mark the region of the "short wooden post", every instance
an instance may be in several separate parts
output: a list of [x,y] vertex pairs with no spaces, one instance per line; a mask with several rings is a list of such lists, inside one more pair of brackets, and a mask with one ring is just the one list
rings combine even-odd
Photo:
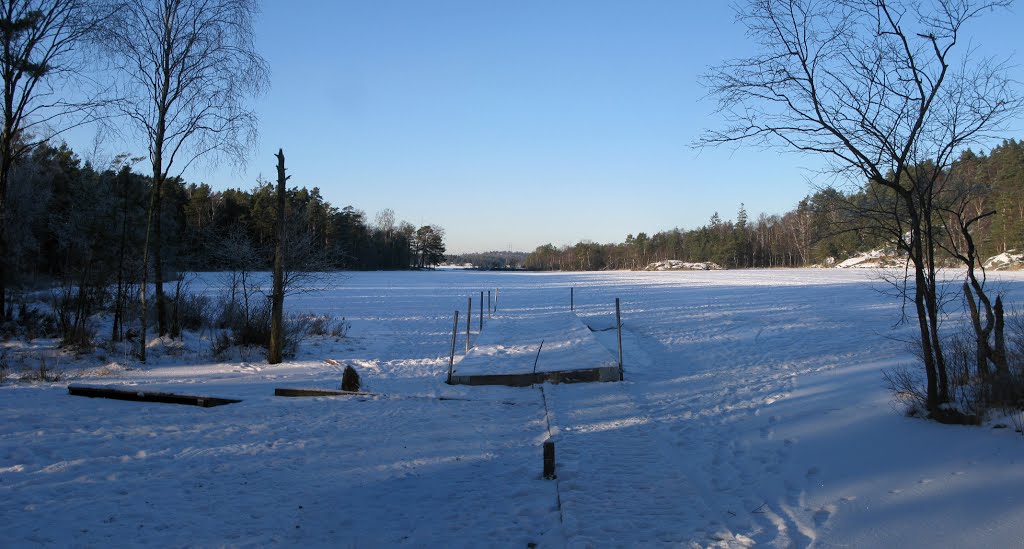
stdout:
[[497,288],[495,289],[494,308],[494,312],[498,311],[497,310],[498,296],[499,289]]
[[555,450],[554,443],[550,438],[543,443],[543,478],[550,480],[556,478],[555,467]]
[[480,292],[479,316],[479,332],[482,332],[483,324],[483,291]]
[[574,287],[570,287],[570,310],[574,312]]
[[491,290],[488,290],[487,295],[488,293],[488,319],[491,319],[492,307],[491,294]]
[[618,346],[618,365],[620,377],[620,381],[624,380],[623,363],[622,337],[621,332],[620,298],[616,298],[615,302],[616,312],[616,322]]
[[472,306],[472,298],[469,296],[468,301],[466,323],[466,352],[468,353],[470,349],[471,318]]
[[453,369],[455,349],[457,334],[459,312],[455,309],[451,345],[449,365],[448,373],[447,384],[451,384],[452,380]]

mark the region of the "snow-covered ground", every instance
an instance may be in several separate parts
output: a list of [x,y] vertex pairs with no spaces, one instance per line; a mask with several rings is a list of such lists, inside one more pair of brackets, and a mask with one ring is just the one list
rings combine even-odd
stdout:
[[[252,355],[215,363],[207,341],[152,353],[160,358],[143,367],[113,355],[60,365],[66,380],[81,384],[119,384],[244,400],[215,409],[70,397],[64,384],[5,383],[0,392],[0,547],[126,546],[511,547],[715,546],[842,547],[1020,547],[1024,534],[1024,437],[1010,429],[944,426],[900,415],[883,386],[881,369],[914,362],[904,342],[912,328],[894,326],[900,307],[867,270],[801,270],[553,274],[452,272],[358,273],[329,283],[323,292],[289,297],[289,310],[325,312],[352,321],[348,339],[308,341],[294,361],[270,367]],[[498,315],[521,322],[567,307],[572,285],[578,314],[597,331],[614,325],[614,297],[622,300],[625,382],[518,388],[444,385],[453,312],[482,290],[500,288]],[[272,396],[274,387],[338,387],[342,367],[324,359],[355,365],[374,397],[284,398]],[[556,442],[558,480],[543,480],[541,444],[551,435]],[[1024,274],[997,274],[1011,304],[1024,297]],[[614,354],[615,331],[593,333]]]

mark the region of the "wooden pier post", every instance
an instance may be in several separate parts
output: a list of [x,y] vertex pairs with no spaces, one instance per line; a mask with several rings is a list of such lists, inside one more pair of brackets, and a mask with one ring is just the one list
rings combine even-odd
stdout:
[[488,290],[487,295],[488,293],[488,319],[491,319],[492,307],[491,294],[491,290]]
[[468,297],[468,301],[466,323],[466,352],[468,353],[470,349],[471,320],[472,304],[472,297]]
[[458,310],[455,310],[451,343],[450,356],[448,374],[447,383],[451,385],[452,379],[454,358],[458,324],[458,318],[459,314]]
[[543,478],[550,480],[556,478],[555,467],[555,450],[554,443],[550,438],[543,443]]
[[623,363],[622,337],[621,332],[620,298],[616,298],[615,302],[616,312],[616,322],[618,346],[618,362],[620,381],[624,380]]
[[574,287],[570,287],[570,310],[574,312]]
[[483,324],[483,291],[480,292],[479,316],[479,332],[482,332]]

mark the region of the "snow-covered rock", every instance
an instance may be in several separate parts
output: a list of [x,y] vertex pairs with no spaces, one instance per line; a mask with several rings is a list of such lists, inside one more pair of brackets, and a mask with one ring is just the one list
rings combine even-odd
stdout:
[[994,270],[1004,270],[1019,269],[1024,267],[1024,254],[1012,250],[992,257],[984,262],[984,268]]
[[900,257],[891,249],[879,248],[855,255],[841,262],[833,264],[835,268],[850,268],[873,269],[881,268],[900,267],[905,264],[905,260]]
[[668,260],[651,263],[643,269],[646,271],[662,271],[685,270],[724,270],[721,266],[712,262],[701,262],[695,263],[685,262],[678,260]]

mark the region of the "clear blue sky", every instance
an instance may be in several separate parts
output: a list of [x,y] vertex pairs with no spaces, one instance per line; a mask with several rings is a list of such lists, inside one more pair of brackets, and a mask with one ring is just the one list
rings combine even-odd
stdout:
[[[390,0],[285,2],[267,1],[257,27],[257,46],[272,68],[271,90],[256,102],[262,139],[242,172],[199,167],[184,174],[189,181],[205,181],[217,189],[253,186],[258,176],[273,178],[276,149],[284,148],[292,185],[320,188],[325,198],[337,207],[351,205],[366,212],[370,221],[379,210],[391,207],[399,220],[445,227],[449,252],[515,249],[528,252],[544,242],[560,245],[587,239],[599,242],[623,241],[627,234],[703,225],[715,211],[732,220],[742,201],[750,215],[785,212],[807,193],[810,159],[771,151],[693,150],[690,145],[703,128],[720,124],[696,79],[709,66],[753,51],[727,2],[664,0],[615,1],[479,0],[449,1]],[[1023,5],[1012,13],[984,19],[974,27],[986,52],[1022,49]]]

